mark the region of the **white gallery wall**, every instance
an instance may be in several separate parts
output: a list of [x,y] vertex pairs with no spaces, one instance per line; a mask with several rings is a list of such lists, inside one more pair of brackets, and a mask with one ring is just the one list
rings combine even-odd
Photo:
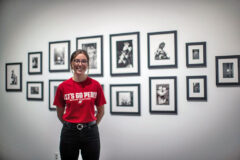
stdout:
[[[104,76],[94,78],[104,85],[104,90],[107,101],[104,118],[99,126],[101,139],[101,160],[131,160],[135,159],[142,160],[240,160],[240,154],[240,98],[240,87],[217,87],[215,75],[215,56],[224,55],[240,55],[240,0],[216,0],[210,1],[170,0],[166,1],[160,0],[119,1],[115,0],[110,1],[96,0],[50,0],[31,0],[0,0],[0,7],[0,120],[0,160],[54,160],[54,155],[58,150],[61,125],[57,118],[56,113],[48,110],[49,92],[48,79],[66,79],[72,76],[71,72],[66,73],[49,73],[48,68],[48,43],[54,41],[71,40],[71,54],[76,48],[76,37],[103,35],[104,67]],[[110,57],[109,34],[126,33],[127,32],[140,32],[140,76],[120,77],[110,77]],[[177,30],[178,60],[178,67],[169,69],[148,69],[147,60],[147,33]],[[178,115],[149,114],[149,80],[150,76],[177,76],[177,103]],[[110,115],[110,93],[109,88],[110,84],[129,84],[138,82],[141,86],[141,116]],[[202,68],[187,68],[185,44],[189,42],[207,41],[207,66]],[[207,101],[187,101],[186,94],[186,78],[190,75],[207,75]],[[5,92],[5,63],[22,62],[23,66],[23,81],[22,92]],[[44,101],[27,101],[26,96],[26,81],[44,81]],[[43,75],[28,75],[28,53],[36,51],[43,51]]]

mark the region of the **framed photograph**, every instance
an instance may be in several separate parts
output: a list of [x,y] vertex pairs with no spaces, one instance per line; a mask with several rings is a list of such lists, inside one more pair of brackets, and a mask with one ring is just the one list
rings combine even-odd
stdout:
[[64,81],[66,80],[49,80],[49,109],[50,111],[54,111],[56,110],[56,106],[53,105],[54,100],[57,89],[59,84],[63,82]]
[[140,115],[140,84],[116,84],[114,85],[110,85],[110,110],[111,114],[116,114],[120,115],[123,114],[136,115]]
[[101,35],[97,36],[85,37],[80,37],[76,38],[76,49],[82,49],[86,50],[89,56],[89,76],[103,76],[103,36]]
[[36,81],[28,81],[27,84],[27,100],[32,100],[43,101],[43,82],[39,81],[40,82]]
[[186,43],[186,63],[187,67],[205,67],[206,65],[206,42],[194,42],[192,43]]
[[240,85],[240,55],[233,55],[229,56],[216,56],[216,85],[219,86],[228,86],[232,85],[232,86],[236,85]]
[[149,77],[149,92],[150,102],[150,113],[154,113],[171,114],[177,114],[177,77],[175,76],[171,76],[173,77]]
[[69,63],[70,59],[70,41],[57,41],[55,42],[49,42],[49,72],[66,72],[70,71],[70,67]]
[[152,32],[147,34],[148,42],[148,68],[176,68],[177,66],[177,31],[168,31],[164,32]]
[[22,91],[22,63],[6,63],[5,68],[6,86],[5,84],[6,88],[6,91],[14,91],[19,92],[17,91]]
[[187,100],[207,100],[207,77],[205,76],[188,76],[186,77],[187,87]]
[[28,55],[28,74],[42,74],[42,52],[29,52]]
[[134,32],[130,33],[112,34],[110,36],[110,70],[111,76],[133,76],[140,75],[140,55],[139,36],[139,32]]

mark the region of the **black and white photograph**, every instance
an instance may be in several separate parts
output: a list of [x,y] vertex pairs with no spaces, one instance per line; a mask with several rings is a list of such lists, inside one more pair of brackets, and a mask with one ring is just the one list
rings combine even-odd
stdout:
[[28,55],[28,74],[42,74],[42,52],[29,52]]
[[192,52],[192,57],[194,60],[198,60],[200,58],[199,53],[199,49],[193,49]]
[[43,82],[41,81],[28,81],[27,84],[27,100],[30,100],[43,101]]
[[117,68],[133,68],[133,59],[132,44],[132,40],[127,40],[129,41],[117,41]]
[[110,110],[111,114],[117,114],[122,115],[126,114],[133,115],[140,115],[140,84],[114,84],[110,85]]
[[76,40],[76,49],[81,49],[86,50],[89,56],[89,76],[103,76],[103,36],[101,35],[96,35],[98,36],[81,37],[77,37]]
[[177,114],[177,77],[175,76],[170,76],[168,77],[149,77],[149,95],[150,99],[149,103],[150,107],[150,113],[169,114]]
[[14,91],[19,92],[17,91],[22,91],[22,63],[6,63],[5,70],[6,82],[5,80],[6,86],[5,84],[6,90],[7,91]]
[[60,83],[61,83],[66,80],[55,80],[51,79],[50,81],[49,79],[49,109],[50,111],[54,111],[56,110],[56,106],[53,105],[54,100],[57,89]]
[[125,107],[124,106],[128,107],[132,106],[133,108],[133,92],[131,91],[117,91],[117,106],[121,106]]
[[240,85],[240,56],[238,55],[231,55],[229,56],[216,56],[216,85],[219,86],[229,86],[234,85],[232,86],[239,85]]
[[110,63],[111,69],[110,67],[111,76],[129,76],[140,75],[140,70],[139,63],[140,59],[139,38],[139,32],[132,32],[134,33],[130,33],[112,34],[110,36]]
[[177,31],[168,31],[164,32],[152,32],[147,34],[148,42],[148,68],[176,68],[177,66]]
[[233,67],[233,63],[223,63],[223,78],[233,78],[234,74],[234,73],[233,70],[234,72]]
[[206,65],[206,42],[193,42],[189,43],[186,43],[186,66],[189,67],[206,67],[207,63]]
[[200,75],[202,76],[186,76],[187,88],[187,100],[206,101],[207,101],[207,76],[203,75],[204,76]]
[[157,96],[156,97],[156,101],[157,103],[155,104],[160,105],[169,105],[169,84],[158,84],[156,87],[157,90],[156,91]]
[[69,67],[70,55],[70,41],[57,41],[53,42],[49,42],[49,72],[67,72],[71,69]]

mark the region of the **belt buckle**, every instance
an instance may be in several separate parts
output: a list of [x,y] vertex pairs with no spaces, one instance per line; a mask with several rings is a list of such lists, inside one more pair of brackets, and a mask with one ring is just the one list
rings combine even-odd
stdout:
[[82,124],[77,124],[77,128],[80,132],[84,127],[84,125]]

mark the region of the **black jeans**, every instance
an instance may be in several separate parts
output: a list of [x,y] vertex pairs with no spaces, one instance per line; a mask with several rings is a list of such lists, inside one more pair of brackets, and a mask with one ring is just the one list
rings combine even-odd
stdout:
[[85,160],[99,160],[100,152],[100,141],[98,128],[97,124],[90,127],[86,127],[81,130],[79,130],[76,128],[70,127],[68,124],[64,123],[61,134],[60,143],[60,150],[61,160],[78,160],[79,152],[80,149],[81,151],[82,159]]

